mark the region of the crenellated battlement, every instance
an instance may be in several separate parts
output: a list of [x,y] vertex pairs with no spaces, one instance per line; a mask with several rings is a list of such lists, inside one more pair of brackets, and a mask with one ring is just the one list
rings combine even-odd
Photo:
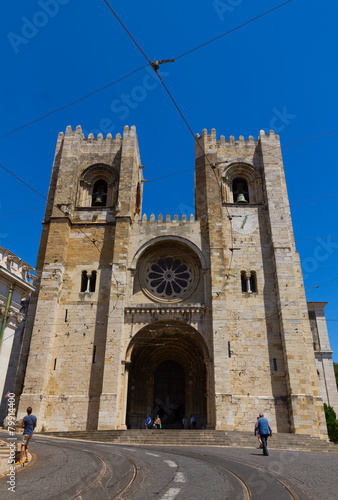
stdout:
[[172,223],[170,224],[183,223],[188,223],[197,222],[193,214],[192,213],[188,219],[186,215],[187,214],[182,214],[182,217],[180,221],[178,214],[177,213],[175,214],[173,219],[172,220],[170,214],[167,214],[165,218],[163,216],[160,212],[157,219],[155,219],[155,214],[151,213],[149,221],[146,214],[143,214],[142,218],[138,221],[141,224],[149,224],[156,223],[160,224],[165,223],[165,224]]
[[265,134],[264,130],[260,130],[259,136],[256,141],[251,134],[246,141],[244,137],[241,134],[237,140],[232,134],[226,141],[224,134],[217,140],[216,129],[212,128],[210,133],[208,133],[207,129],[203,129],[202,135],[196,134],[195,138],[201,145],[204,144],[208,146],[212,145],[214,147],[239,146],[237,147],[246,146],[255,146],[262,140],[270,139],[275,140],[279,140],[279,136],[275,134],[273,130],[270,130],[269,134]]
[[71,126],[67,125],[65,133],[60,132],[58,137],[71,136],[75,137],[80,135],[82,139],[92,142],[93,141],[120,141],[132,137],[136,137],[136,128],[134,125],[130,127],[130,130],[128,125],[124,126],[123,137],[118,132],[114,138],[111,133],[108,133],[105,138],[104,138],[102,133],[99,133],[96,138],[92,132],[87,137],[83,134],[81,125],[79,125],[73,130]]

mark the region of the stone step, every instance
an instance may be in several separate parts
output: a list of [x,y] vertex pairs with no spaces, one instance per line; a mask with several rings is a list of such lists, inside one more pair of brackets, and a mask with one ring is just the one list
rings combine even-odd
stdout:
[[[61,437],[66,438],[81,439],[114,443],[119,444],[141,445],[204,446],[255,447],[257,447],[257,439],[251,432],[200,430],[167,430],[163,429],[159,430],[145,430],[122,430],[100,431],[80,431],[58,432],[46,432],[40,435]],[[287,449],[294,448],[315,451],[331,451],[338,452],[338,446],[325,440],[306,435],[279,433],[275,433],[269,441],[270,448]]]

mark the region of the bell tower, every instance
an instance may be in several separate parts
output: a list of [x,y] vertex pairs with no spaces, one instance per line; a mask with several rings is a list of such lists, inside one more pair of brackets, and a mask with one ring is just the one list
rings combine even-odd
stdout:
[[251,136],[246,142],[241,135],[237,141],[232,135],[228,141],[222,135],[218,140],[214,128],[209,135],[205,129],[196,140],[196,159],[195,182],[196,216],[200,220],[203,237],[210,256],[210,299],[212,310],[216,413],[219,428],[234,428],[240,430],[243,421],[251,414],[254,422],[259,407],[271,415],[274,428],[278,431],[322,435],[326,434],[325,419],[318,384],[308,312],[299,257],[295,245],[279,138],[272,130],[267,136],[262,130],[257,141]]
[[105,402],[110,401],[110,426],[117,401],[118,388],[114,383],[114,373],[107,384],[104,372],[112,357],[119,358],[119,353],[116,347],[120,339],[124,306],[123,286],[125,279],[130,227],[141,211],[143,178],[135,126],[125,127],[123,137],[119,134],[114,138],[109,133],[105,139],[100,133],[95,139],[92,134],[85,138],[79,125],[74,131],[69,125],[65,134],[60,133],[58,138],[36,270],[36,275],[40,278],[38,290],[32,298],[26,329],[30,338],[30,352],[19,410],[24,413],[26,406],[32,406],[40,424],[47,430],[53,428],[57,420],[64,428],[78,428],[97,429],[100,411],[105,419]]

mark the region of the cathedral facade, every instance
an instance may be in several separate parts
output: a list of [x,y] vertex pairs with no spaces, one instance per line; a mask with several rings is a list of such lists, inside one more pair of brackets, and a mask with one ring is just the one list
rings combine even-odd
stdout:
[[[296,252],[279,139],[272,131],[268,136],[262,130],[257,141],[221,137],[217,139],[215,130],[195,137],[195,216],[142,216],[143,174],[135,128],[126,126],[122,136],[84,137],[80,126],[59,134],[44,221],[36,274],[40,278],[38,290],[32,298],[26,329],[31,332],[30,351],[19,412],[31,405],[38,418],[39,428],[45,431],[143,428],[146,414],[160,415],[164,428],[181,427],[182,417],[193,415],[200,426],[226,430],[251,430],[259,412],[265,412],[275,431],[308,434],[326,436],[321,377],[333,377],[332,359],[321,374],[321,365],[314,353],[314,336],[325,327],[316,327],[316,310],[322,320],[323,303],[311,302],[312,325],[305,296],[300,260]],[[331,357],[329,343],[319,358]],[[331,400],[337,405],[337,391],[332,391]]]

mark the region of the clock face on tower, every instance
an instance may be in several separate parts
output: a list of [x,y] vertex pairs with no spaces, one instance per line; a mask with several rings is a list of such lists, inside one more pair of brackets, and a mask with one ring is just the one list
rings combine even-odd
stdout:
[[238,233],[245,234],[249,234],[255,231],[258,227],[258,220],[256,214],[251,213],[244,209],[245,210],[239,210],[233,211],[229,214],[232,218],[231,221],[233,229]]

